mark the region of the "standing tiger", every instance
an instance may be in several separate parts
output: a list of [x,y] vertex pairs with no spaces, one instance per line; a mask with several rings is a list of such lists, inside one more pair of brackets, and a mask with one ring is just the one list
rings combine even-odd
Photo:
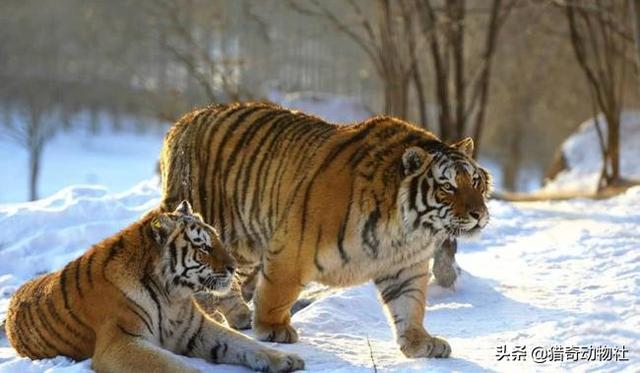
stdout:
[[92,367],[99,372],[192,372],[197,371],[169,352],[202,358],[212,362],[244,365],[260,371],[281,372],[304,368],[304,363],[299,357],[267,348],[239,333],[214,322],[197,309],[192,299],[193,292],[225,292],[231,284],[236,262],[225,250],[212,227],[204,223],[187,202],[182,202],[173,213],[152,212],[122,231],[98,244],[59,271],[41,276],[23,285],[11,299],[6,322],[6,333],[11,344],[20,355],[35,359],[65,355],[76,360],[93,358]]
[[163,196],[161,209],[170,209],[183,199],[191,201],[195,209],[219,229],[222,242],[230,248],[242,272],[256,272],[257,284],[245,283],[244,287],[255,287],[253,325],[256,337],[261,340],[288,343],[298,341],[297,333],[290,323],[290,308],[306,284],[315,281],[332,286],[349,286],[373,280],[393,324],[401,351],[408,357],[448,357],[451,350],[446,340],[429,335],[423,325],[427,286],[429,275],[428,261],[444,240],[477,232],[487,224],[489,217],[485,204],[490,184],[489,174],[472,160],[473,142],[469,138],[448,146],[426,131],[395,118],[377,117],[358,124],[343,126],[328,123],[316,117],[268,104],[253,103],[214,106],[189,113],[179,120],[166,136],[161,158]]

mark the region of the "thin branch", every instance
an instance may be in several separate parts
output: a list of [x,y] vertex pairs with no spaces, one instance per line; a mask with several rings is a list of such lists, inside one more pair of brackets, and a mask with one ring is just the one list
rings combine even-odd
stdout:
[[357,44],[361,47],[364,52],[368,55],[376,68],[380,73],[382,70],[382,66],[379,60],[376,50],[376,46],[371,46],[370,43],[357,33],[352,30],[349,26],[340,21],[337,16],[326,8],[320,5],[320,1],[313,0],[309,1],[319,10],[313,10],[299,6],[294,0],[289,0],[288,2],[291,8],[297,12],[305,15],[325,18],[327,20],[337,29],[345,34]]
[[372,366],[374,371],[374,373],[377,373],[377,366],[374,357],[373,349],[372,348],[369,337],[367,335],[366,341],[367,339],[367,343],[370,353],[370,358],[372,362]]

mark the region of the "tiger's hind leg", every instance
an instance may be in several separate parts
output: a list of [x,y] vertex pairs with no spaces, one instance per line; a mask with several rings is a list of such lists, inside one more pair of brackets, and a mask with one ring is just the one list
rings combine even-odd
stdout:
[[[231,327],[238,330],[242,330],[251,328],[251,311],[245,302],[242,295],[241,288],[236,277],[228,293],[223,295],[216,295],[208,293],[198,293],[193,296],[200,309],[215,320],[222,323],[226,322]],[[224,316],[224,320],[220,320],[220,314]]]
[[97,336],[94,354],[92,360],[92,368],[96,371],[102,373],[125,373],[156,372],[163,373],[182,372],[195,373],[200,371],[185,363],[170,352],[151,343],[142,336],[136,334],[117,324],[102,327]]

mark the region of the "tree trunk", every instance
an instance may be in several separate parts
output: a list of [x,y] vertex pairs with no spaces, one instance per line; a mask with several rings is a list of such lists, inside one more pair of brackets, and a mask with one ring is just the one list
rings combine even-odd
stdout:
[[506,190],[516,192],[518,188],[518,170],[520,169],[521,157],[522,127],[522,121],[516,121],[515,126],[510,134],[509,149],[509,156],[504,165],[504,172],[503,185]]
[[405,120],[407,119],[408,101],[407,103],[408,95],[408,80],[392,76],[387,75],[384,80],[385,114]]
[[636,67],[638,72],[640,73],[640,0],[633,0],[632,5],[633,14],[634,32],[634,36],[636,51]]
[[97,108],[93,106],[90,110],[90,130],[92,134],[97,134],[99,131],[99,113]]
[[427,100],[421,76],[420,71],[416,63],[412,72],[412,77],[415,88],[416,95],[416,99],[419,111],[419,125],[425,129],[429,129],[427,106]]
[[39,144],[34,144],[29,150],[29,200],[33,201],[38,199],[38,194],[37,189],[40,172],[40,168],[43,145]]
[[616,185],[620,180],[620,157],[619,155],[620,151],[619,147],[620,139],[620,116],[616,112],[608,121],[608,131],[607,135],[608,149],[608,155],[610,158],[610,164],[608,185]]

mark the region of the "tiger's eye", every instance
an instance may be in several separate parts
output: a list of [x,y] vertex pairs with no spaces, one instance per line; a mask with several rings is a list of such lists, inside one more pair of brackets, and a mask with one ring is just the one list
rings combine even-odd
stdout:
[[442,185],[442,189],[448,192],[449,192],[453,191],[453,187],[450,183],[446,183]]

